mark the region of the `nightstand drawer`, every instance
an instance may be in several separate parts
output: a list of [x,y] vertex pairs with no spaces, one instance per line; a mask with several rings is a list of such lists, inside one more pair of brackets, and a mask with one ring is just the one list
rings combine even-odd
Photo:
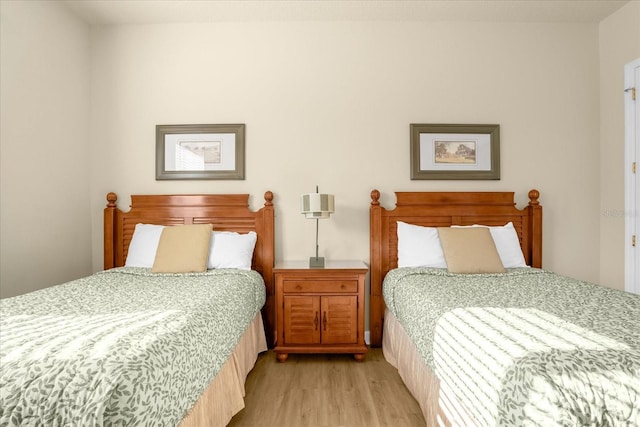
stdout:
[[329,280],[323,279],[325,280],[286,280],[283,284],[283,291],[286,293],[304,293],[308,292],[321,293],[358,293],[358,280],[345,280],[341,281]]

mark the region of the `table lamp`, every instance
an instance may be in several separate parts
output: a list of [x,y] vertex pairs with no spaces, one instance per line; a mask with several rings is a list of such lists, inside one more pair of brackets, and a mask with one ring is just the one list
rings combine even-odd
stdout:
[[309,262],[309,267],[314,268],[324,268],[324,257],[319,257],[318,254],[319,247],[318,242],[319,219],[325,219],[330,217],[330,214],[334,212],[334,196],[329,194],[320,194],[318,191],[318,186],[316,186],[316,193],[303,194],[301,197],[301,213],[304,214],[307,219],[316,219],[316,252],[315,257],[310,257]]

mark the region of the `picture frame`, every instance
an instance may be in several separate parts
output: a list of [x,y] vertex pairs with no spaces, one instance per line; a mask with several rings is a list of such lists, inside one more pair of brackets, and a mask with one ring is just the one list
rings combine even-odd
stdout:
[[156,180],[245,180],[245,124],[181,124],[179,125],[156,125]]
[[500,127],[496,124],[410,124],[410,175],[412,180],[500,180]]

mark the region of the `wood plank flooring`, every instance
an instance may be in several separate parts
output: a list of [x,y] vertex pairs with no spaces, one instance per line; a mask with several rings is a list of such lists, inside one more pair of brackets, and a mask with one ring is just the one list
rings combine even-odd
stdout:
[[274,352],[270,350],[260,355],[256,365],[247,378],[246,387],[245,408],[233,418],[229,426],[236,427],[366,427],[424,427],[425,422],[418,404],[406,388],[394,367],[385,360],[380,348],[369,349],[363,362],[356,362],[351,355],[305,354],[290,354],[286,362],[278,363]]

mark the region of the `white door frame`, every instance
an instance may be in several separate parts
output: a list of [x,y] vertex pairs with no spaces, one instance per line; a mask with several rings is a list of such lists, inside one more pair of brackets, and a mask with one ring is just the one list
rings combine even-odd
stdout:
[[[625,95],[625,162],[624,166],[625,186],[625,291],[640,294],[640,210],[639,204],[640,200],[640,165],[638,161],[638,156],[640,149],[640,58],[625,65],[624,71]],[[635,235],[635,247],[632,243]]]

